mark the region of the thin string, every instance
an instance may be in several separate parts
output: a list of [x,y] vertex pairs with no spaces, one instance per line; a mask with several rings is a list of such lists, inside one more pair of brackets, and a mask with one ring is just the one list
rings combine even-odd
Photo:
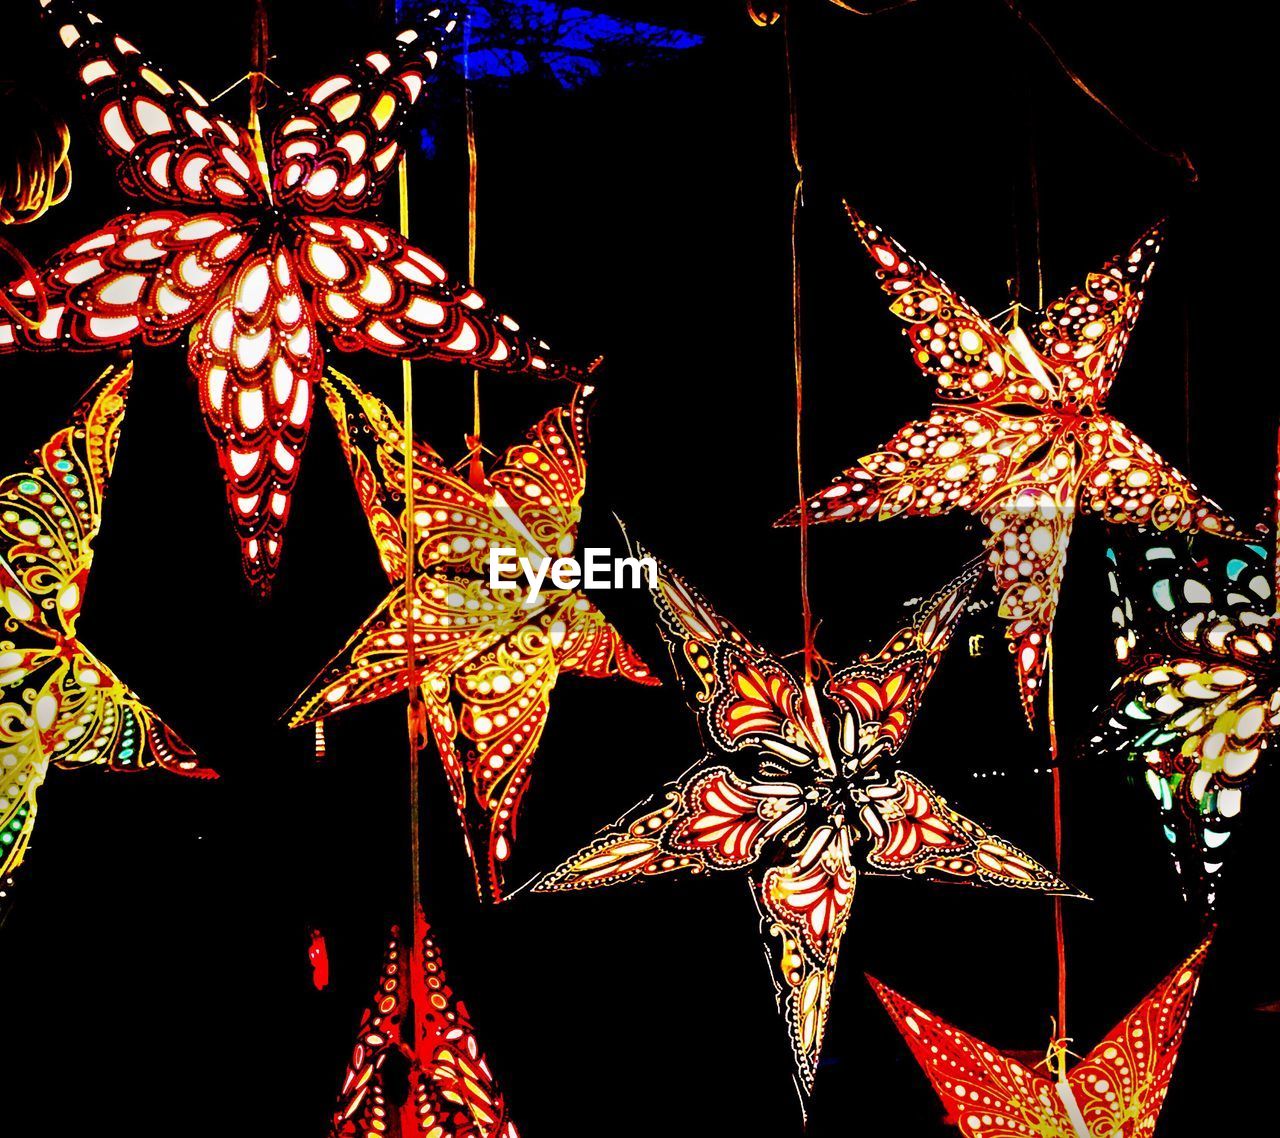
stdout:
[[[1063,821],[1062,776],[1056,721],[1054,664],[1052,630],[1046,634],[1047,714],[1053,799],[1053,816],[1055,867],[1059,879],[1063,879]],[[1042,253],[1041,210],[1037,157],[1034,142],[1036,131],[1030,128],[1027,133],[1030,205],[1032,226],[1032,246],[1036,277],[1036,313],[1042,313],[1045,304]],[[1059,1041],[1067,1040],[1067,964],[1063,897],[1056,895],[1053,901],[1055,948],[1057,975],[1057,1036]]]
[[1280,620],[1280,429],[1278,429],[1277,442],[1276,495],[1273,516],[1273,525],[1276,545],[1273,554],[1273,598],[1275,602],[1275,617]]
[[[1063,824],[1061,767],[1055,715],[1055,690],[1052,633],[1046,639],[1047,701],[1047,715],[1052,779],[1055,870],[1059,878],[1063,880]],[[1059,1039],[1067,1039],[1067,964],[1064,921],[1063,899],[1060,894],[1054,896],[1053,903],[1057,976],[1057,1034]]]
[[852,14],[863,17],[870,17],[884,14],[913,5],[918,0],[897,0],[875,9],[866,10],[858,8],[842,0],[829,0],[834,6]]
[[[469,84],[463,88],[466,117],[466,132],[468,163],[468,239],[467,250],[468,282],[474,289],[475,281],[477,236],[477,203],[478,167],[473,94]],[[476,368],[473,373],[473,428],[474,446],[479,447],[481,436],[480,370]]]
[[[464,84],[463,88],[468,166],[468,240],[467,247],[468,285],[475,287],[477,237],[478,163],[473,90],[470,81],[471,16],[467,15],[464,26]],[[473,373],[473,446],[478,457],[481,435],[480,369],[476,368]]]
[[[424,717],[416,655],[416,563],[417,533],[414,470],[413,376],[411,360],[402,360],[405,525],[406,547],[404,578],[406,606],[406,681],[408,693],[407,723],[409,744],[411,879],[411,901],[413,917],[411,988],[415,1009],[415,1036],[420,1045],[424,1039],[424,1010],[427,1006],[423,972],[425,924],[421,901],[421,850],[419,757],[424,730]],[[401,235],[407,240],[409,236],[409,207],[407,157],[403,152],[398,162],[399,224]]]
[[798,245],[798,230],[800,211],[803,201],[803,171],[798,144],[798,120],[792,47],[791,8],[789,4],[784,7],[782,18],[787,89],[790,153],[796,176],[791,213],[792,337],[795,396],[795,455],[797,490],[799,503],[800,589],[803,629],[804,680],[810,685],[814,677],[815,646],[809,587],[809,524],[803,465],[803,428],[802,316]]
[[[1185,169],[1191,182],[1198,181],[1198,172],[1186,150],[1172,151],[1157,145],[1131,125],[1111,106],[1089,86],[1079,74],[1072,69],[1040,28],[1023,12],[1020,0],[1004,0],[1005,5],[1014,16],[1029,29],[1040,42],[1060,69],[1075,86],[1124,130],[1150,152],[1174,162]],[[840,0],[830,1],[839,4]]]

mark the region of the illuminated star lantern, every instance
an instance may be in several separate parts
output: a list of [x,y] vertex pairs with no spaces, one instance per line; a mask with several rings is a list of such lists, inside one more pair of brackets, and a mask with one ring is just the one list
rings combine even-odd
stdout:
[[[1207,939],[1071,1070],[1037,1071],[949,1024],[870,977],[872,985],[947,1109],[947,1120],[967,1138],[1140,1138],[1153,1134],[1168,1089],[1209,946]],[[1065,1055],[1051,1051],[1050,1067],[1065,1067]]]
[[[936,401],[928,418],[904,426],[881,450],[863,458],[805,504],[811,523],[940,515],[958,509],[977,516],[990,532],[986,545],[1028,722],[1032,722],[1076,510],[1113,523],[1129,523],[1164,530],[1235,533],[1235,526],[1179,472],[1102,409],[1136,321],[1161,239],[1158,226],[1023,326],[1000,331],[893,240],[849,210],[853,226],[871,256],[893,311],[903,322],[915,365],[936,384]],[[778,524],[798,524],[798,509]]]
[[[413,1006],[410,955],[400,942],[398,930],[391,929],[375,1000],[364,1014],[329,1132],[331,1138],[383,1138],[390,1135],[427,1138],[519,1138],[502,1096],[478,1043],[464,1004],[456,999],[446,977],[440,950],[427,928],[424,933],[422,990],[426,994],[424,1007]],[[409,1096],[403,1104],[393,1103],[386,1087],[384,1064],[397,1051],[409,1064]],[[409,1023],[422,1021],[418,1047],[414,1047]]]
[[1096,744],[1145,766],[1145,779],[1161,810],[1164,828],[1188,901],[1207,912],[1214,905],[1226,844],[1242,808],[1245,792],[1260,769],[1262,753],[1280,727],[1280,673],[1274,603],[1267,554],[1261,547],[1242,543],[1214,543],[1197,550],[1204,558],[1193,557],[1185,543],[1151,541],[1131,551],[1109,551],[1111,586],[1115,594],[1116,652],[1122,668]]
[[[474,483],[450,467],[424,442],[415,439],[414,464],[418,573],[413,611],[417,663],[429,722],[466,832],[481,894],[502,899],[504,864],[511,854],[517,814],[550,707],[551,692],[561,672],[600,678],[620,676],[645,685],[659,682],[583,592],[548,584],[535,599],[526,583],[503,591],[490,588],[490,546],[508,549],[536,564],[574,554],[586,478],[584,402],[591,389],[581,389],[569,405],[552,411]],[[297,727],[407,689],[408,633],[404,565],[407,524],[403,515],[404,439],[399,422],[389,408],[340,376],[324,387],[366,516],[392,587],[390,594],[295,704],[289,723]]]
[[[93,350],[137,339],[150,345],[174,342],[190,328],[189,364],[196,378],[205,422],[217,446],[249,580],[266,589],[279,564],[281,542],[323,363],[317,329],[327,329],[339,350],[457,361],[472,366],[552,377],[570,373],[469,286],[452,283],[438,262],[380,223],[350,216],[377,204],[400,154],[397,140],[455,21],[450,12],[433,8],[422,24],[295,96],[283,97],[266,150],[257,131],[231,124],[185,83],[168,78],[130,43],[64,0],[42,0],[63,42],[75,58],[86,101],[97,117],[103,144],[120,162],[121,185],[168,208],[123,214],[53,258],[42,276],[50,311],[40,328],[0,322],[0,349]],[[19,301],[32,287],[28,281],[11,289]]]
[[657,583],[651,588],[663,634],[710,750],[673,785],[635,807],[598,838],[534,884],[535,892],[583,890],[676,872],[741,871],[748,876],[789,1037],[802,1104],[814,1085],[841,939],[852,903],[858,871],[1065,893],[1068,887],[1034,860],[950,808],[943,798],[892,762],[917,714],[923,691],[934,673],[982,568],[977,564],[921,606],[881,650],[833,674],[821,697],[716,613],[703,597],[660,562]]
[[77,639],[76,622],[81,610],[102,515],[103,495],[114,459],[132,368],[108,368],[78,407],[69,425],[55,433],[18,472],[0,477],[0,881],[21,864],[37,817],[36,797],[51,764],[68,770],[99,764],[123,772],[155,767],[188,776],[215,777],[177,736]]

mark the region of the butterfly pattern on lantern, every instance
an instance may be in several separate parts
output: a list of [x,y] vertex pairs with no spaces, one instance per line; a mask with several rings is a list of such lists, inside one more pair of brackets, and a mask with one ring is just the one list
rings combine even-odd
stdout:
[[[408,1138],[519,1138],[490,1068],[480,1048],[464,1004],[456,998],[447,979],[439,946],[426,925],[422,933],[423,973],[417,990],[409,974],[412,956],[401,943],[398,928],[390,931],[374,1002],[364,1014],[330,1128],[330,1138],[381,1138],[393,1134]],[[402,1105],[393,1102],[385,1084],[385,1062],[397,1051],[409,1064],[409,1095]],[[409,1024],[421,1020],[416,1047]],[[422,991],[426,1006],[417,1007],[413,991]]]
[[1093,744],[1143,764],[1146,784],[1159,804],[1164,828],[1188,900],[1207,913],[1214,906],[1226,845],[1242,809],[1245,792],[1260,770],[1262,755],[1280,726],[1280,671],[1277,660],[1277,630],[1268,552],[1248,543],[1205,543],[1193,553],[1187,544],[1156,541],[1108,551],[1110,584],[1114,595],[1115,651],[1122,670]]
[[1030,857],[951,808],[942,797],[893,762],[919,711],[920,703],[983,567],[977,563],[920,607],[882,649],[831,675],[821,696],[719,615],[704,597],[655,557],[658,573],[652,593],[663,635],[710,750],[667,789],[633,808],[598,838],[532,884],[534,892],[576,891],[682,872],[745,871],[761,918],[762,933],[794,1059],[797,1086],[804,1104],[814,1083],[837,962],[859,872],[1067,893],[1069,887]]
[[915,365],[937,385],[930,418],[905,425],[883,448],[865,457],[777,524],[798,524],[801,508],[812,523],[940,515],[958,509],[975,515],[989,531],[986,547],[1028,722],[1032,723],[1076,511],[1116,524],[1127,523],[1165,530],[1236,534],[1235,525],[1185,477],[1103,408],[1137,319],[1161,240],[1159,225],[1022,326],[1000,331],[884,232],[868,223],[846,206],[855,231],[870,254],[893,313],[903,321]]
[[[376,205],[395,169],[403,129],[456,21],[450,9],[435,8],[386,47],[359,57],[346,69],[283,99],[269,143],[215,111],[190,85],[168,76],[129,42],[67,0],[40,0],[75,62],[84,100],[97,118],[101,143],[117,160],[123,188],[166,207],[124,214],[54,256],[42,274],[49,310],[38,327],[0,321],[0,349],[96,350],[137,340],[147,345],[173,343],[190,329],[188,363],[196,380],[204,422],[216,445],[248,580],[265,590],[278,569],[281,542],[312,417],[315,385],[323,375],[323,352],[317,333],[324,328],[340,351],[435,359],[550,378],[578,375],[468,285],[451,282],[442,265],[385,224],[352,215]],[[9,287],[14,303],[32,302],[36,291],[28,280]]]
[[1072,1069],[1045,1074],[956,1028],[872,978],[867,977],[947,1110],[947,1119],[967,1138],[1145,1138],[1153,1134],[1168,1090],[1210,943],[1208,938]]
[[[511,855],[518,812],[550,708],[551,692],[561,672],[597,678],[620,676],[646,686],[659,682],[583,592],[549,585],[534,601],[526,585],[496,592],[489,584],[489,547],[499,545],[537,562],[574,553],[586,479],[586,405],[591,389],[581,387],[570,404],[550,412],[486,471],[469,478],[449,466],[426,442],[415,438],[413,462],[418,543],[414,616],[417,664],[428,719],[468,841],[482,897],[503,898],[503,865]],[[289,718],[295,728],[407,689],[407,612],[404,566],[408,526],[404,513],[404,434],[393,411],[336,373],[323,389],[392,591],[296,703]]]
[[76,627],[86,593],[96,537],[101,526],[103,497],[115,456],[133,366],[109,367],[77,407],[69,424],[55,433],[20,470],[0,479],[0,880],[22,863],[37,816],[37,795],[51,765],[68,770],[98,765],[125,772],[158,767],[177,774],[208,778],[215,773],[201,765],[191,750],[77,638]]

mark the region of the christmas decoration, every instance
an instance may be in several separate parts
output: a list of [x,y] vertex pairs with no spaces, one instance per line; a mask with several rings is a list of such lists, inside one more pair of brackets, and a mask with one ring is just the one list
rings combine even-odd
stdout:
[[69,770],[100,764],[124,772],[158,767],[178,774],[206,778],[215,774],[200,765],[192,751],[76,637],[76,625],[83,603],[102,515],[103,495],[114,460],[132,368],[128,365],[108,368],[79,405],[69,425],[55,433],[19,471],[0,478],[0,702],[0,880],[21,865],[35,822],[37,794],[51,765]]
[[651,589],[665,640],[708,743],[708,753],[666,790],[639,804],[598,838],[534,884],[536,893],[580,890],[680,872],[747,871],[790,1040],[802,1103],[813,1088],[837,960],[859,872],[1065,893],[1067,886],[1031,858],[952,809],[940,795],[893,764],[982,567],[977,564],[923,604],[878,653],[866,655],[828,678],[821,698],[812,683],[800,684],[779,660],[753,644],[682,579],[657,560],[657,582]]
[[[519,1138],[502,1096],[480,1048],[463,1002],[456,1000],[448,982],[438,947],[428,927],[422,930],[424,953],[421,977],[409,977],[409,955],[400,943],[398,929],[391,929],[375,1000],[363,1017],[354,1052],[346,1073],[330,1133],[331,1138],[378,1138],[389,1135],[429,1138]],[[397,1051],[409,1065],[409,1096],[401,1106],[394,1103],[385,1084],[384,1063]],[[411,1023],[417,1025],[417,1044],[412,1043]]]
[[1247,543],[1202,543],[1192,552],[1185,543],[1153,540],[1129,549],[1108,550],[1110,584],[1115,595],[1116,655],[1122,669],[1095,746],[1119,753],[1144,767],[1145,780],[1161,810],[1163,824],[1188,900],[1207,912],[1213,907],[1227,842],[1249,786],[1258,773],[1263,753],[1280,725],[1280,675],[1277,670],[1275,604],[1266,550]]
[[[591,390],[584,387],[568,406],[553,410],[486,472],[476,467],[469,478],[452,469],[421,439],[415,440],[413,461],[418,533],[414,653],[429,722],[467,835],[481,893],[500,900],[503,892],[502,865],[510,856],[518,811],[549,710],[552,689],[562,671],[597,678],[621,676],[646,685],[658,681],[582,591],[548,584],[535,598],[526,583],[501,592],[490,588],[490,547],[504,547],[541,563],[573,554],[585,488],[586,402]],[[326,403],[335,419],[360,500],[392,587],[390,594],[295,704],[289,722],[296,727],[406,690],[409,609],[404,579],[406,519],[403,510],[404,435],[391,409],[337,374],[324,387]]]
[[[268,145],[263,143],[254,106],[248,130],[231,123],[185,83],[169,79],[132,44],[65,0],[41,0],[76,63],[85,100],[97,119],[104,147],[119,159],[121,186],[168,208],[121,215],[53,258],[42,275],[50,309],[38,329],[0,322],[0,349],[93,350],[138,339],[149,345],[173,342],[191,328],[189,361],[227,482],[229,507],[241,540],[246,574],[254,585],[266,589],[279,564],[280,544],[311,419],[314,385],[322,375],[323,355],[316,331],[326,328],[338,350],[459,361],[472,366],[552,377],[575,375],[467,285],[452,284],[441,265],[386,225],[349,216],[376,205],[396,165],[401,132],[456,21],[452,12],[437,7],[385,48],[357,58],[349,67],[282,101]],[[19,301],[31,288],[27,281],[10,289]]]
[[[958,509],[976,515],[989,530],[987,549],[1028,721],[1033,721],[1075,511],[1110,522],[1229,535],[1237,531],[1220,509],[1119,421],[1102,410],[1137,317],[1162,236],[1154,226],[1127,253],[1115,256],[1077,288],[1050,303],[1027,325],[1000,331],[892,239],[849,210],[852,225],[873,259],[893,312],[905,323],[915,365],[936,384],[937,400],[928,419],[906,425],[879,451],[864,458],[805,504],[810,523],[940,515]],[[796,524],[798,509],[778,524]]]
[[946,1108],[948,1121],[968,1138],[1137,1138],[1153,1134],[1171,1079],[1209,945],[1207,939],[1090,1052],[1067,1072],[1065,1041],[1055,1041],[1044,1064],[1050,1069],[1046,1075],[949,1024],[870,977],[870,981]]

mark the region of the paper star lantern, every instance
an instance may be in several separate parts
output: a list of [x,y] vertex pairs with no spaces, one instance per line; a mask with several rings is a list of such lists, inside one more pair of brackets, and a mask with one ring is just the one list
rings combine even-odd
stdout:
[[102,515],[103,496],[114,459],[132,367],[110,367],[86,395],[67,426],[56,432],[19,471],[0,478],[0,709],[0,880],[12,872],[23,860],[36,818],[36,797],[51,764],[66,770],[101,764],[115,771],[135,771],[157,766],[174,773],[198,777],[215,777],[180,739],[76,637],[76,623],[82,607]]
[[[462,1002],[457,1000],[447,980],[439,948],[427,927],[422,931],[423,967],[417,988],[409,975],[410,954],[400,943],[398,929],[392,929],[374,1002],[364,1015],[330,1130],[331,1138],[412,1138],[519,1138]],[[409,1064],[409,1095],[403,1105],[395,1106],[386,1089],[384,1064],[397,1051]],[[417,1045],[412,1042],[413,1027],[419,1020]],[[420,1001],[412,995],[416,990],[422,993]]]
[[[76,62],[84,99],[97,117],[102,145],[119,160],[123,188],[168,207],[122,215],[53,258],[43,276],[50,311],[38,329],[0,322],[0,349],[94,350],[135,340],[151,345],[173,342],[190,330],[189,364],[197,381],[204,421],[217,446],[248,579],[265,589],[279,565],[280,544],[311,419],[314,385],[324,372],[318,328],[327,329],[339,350],[457,361],[471,366],[552,377],[572,373],[467,285],[451,283],[440,263],[379,222],[349,216],[376,205],[396,165],[400,134],[456,18],[437,8],[385,48],[357,58],[347,69],[282,100],[266,151],[257,131],[230,123],[187,84],[168,78],[134,46],[64,0],[41,0]],[[12,288],[19,300],[31,285]]]
[[720,616],[700,594],[657,559],[657,585],[651,589],[665,640],[710,750],[671,787],[639,804],[598,838],[534,884],[537,893],[582,890],[671,873],[745,872],[762,921],[762,931],[791,1045],[802,1103],[811,1091],[818,1063],[838,953],[860,872],[1065,893],[1064,883],[1023,853],[950,808],[943,798],[892,762],[916,716],[922,695],[960,618],[981,568],[978,564],[922,605],[884,648],[833,674],[820,695]]
[[[863,458],[805,504],[811,523],[940,515],[958,509],[977,516],[990,532],[986,545],[1028,722],[1033,720],[1075,512],[1165,530],[1234,534],[1235,526],[1181,474],[1103,408],[1139,312],[1161,237],[1154,226],[1126,253],[1113,258],[1078,287],[1051,303],[1026,326],[1000,331],[890,237],[849,210],[853,226],[871,256],[894,313],[903,321],[915,364],[937,387],[930,418],[904,426],[881,450]],[[779,524],[797,524],[798,509]]]
[[1208,938],[1091,1051],[1068,1072],[1061,1070],[1045,1075],[951,1025],[869,977],[871,983],[947,1109],[947,1120],[968,1138],[1137,1138],[1153,1134],[1171,1079],[1209,945]]
[[[549,581],[534,604],[527,586],[496,592],[489,586],[489,548],[501,545],[535,561],[573,555],[586,479],[584,390],[567,406],[552,411],[473,482],[447,465],[426,443],[415,439],[414,470],[417,533],[416,659],[429,721],[468,840],[481,893],[501,900],[504,864],[511,854],[516,818],[549,710],[552,690],[561,672],[600,678],[620,676],[645,685],[659,682],[581,590],[557,588]],[[297,727],[407,689],[407,612],[404,567],[407,520],[403,515],[404,436],[392,410],[342,376],[324,386],[365,514],[392,587],[386,599],[295,704],[289,722]]]
[[1188,901],[1207,911],[1213,907],[1227,842],[1243,805],[1245,792],[1258,773],[1263,753],[1280,727],[1280,668],[1276,657],[1278,636],[1267,552],[1259,546],[1242,543],[1204,543],[1192,554],[1184,542],[1151,541],[1131,550],[1109,551],[1111,586],[1115,594],[1116,651],[1121,667],[1102,731],[1092,742],[1145,766],[1145,780],[1160,807],[1164,828]]

